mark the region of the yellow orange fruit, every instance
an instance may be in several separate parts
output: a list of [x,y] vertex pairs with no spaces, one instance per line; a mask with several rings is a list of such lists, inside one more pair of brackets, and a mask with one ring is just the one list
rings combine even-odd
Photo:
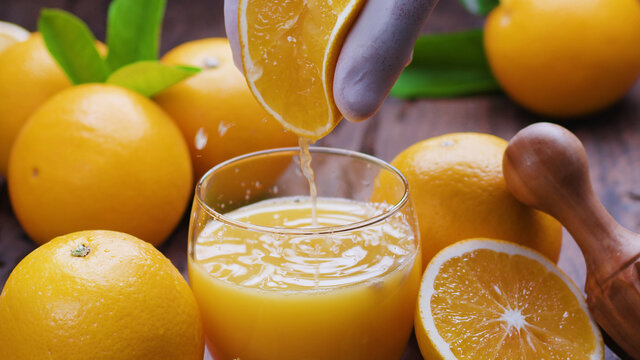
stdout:
[[15,214],[28,235],[40,245],[58,235],[86,229],[99,229],[124,231],[156,245],[165,240],[180,220],[191,194],[192,173],[188,150],[180,131],[168,115],[152,101],[132,91],[117,86],[102,84],[85,84],[68,89],[56,95],[38,109],[23,128],[16,140],[10,156],[8,184],[10,198]]
[[0,53],[10,46],[18,42],[26,41],[30,35],[29,31],[15,24],[3,21],[0,21]]
[[[431,138],[412,145],[399,154],[392,162],[407,178],[418,219],[422,245],[424,267],[438,251],[451,244],[467,238],[484,237],[508,240],[531,247],[541,252],[554,261],[558,260],[562,239],[561,225],[550,216],[520,203],[508,190],[502,172],[502,158],[508,142],[493,135],[477,133],[452,133]],[[383,176],[374,194],[374,200],[385,199],[388,187]]]
[[260,0],[240,0],[238,10],[239,37],[244,70],[250,89],[264,108],[286,128],[300,136],[315,140],[324,136],[330,132],[342,117],[333,99],[333,76],[338,55],[347,32],[365,1],[360,0],[308,1],[303,2],[282,0],[265,2]]
[[40,34],[34,33],[26,41],[12,45],[0,54],[0,175],[7,175],[8,160],[11,147],[19,131],[30,115],[43,103],[52,96],[62,90],[72,85],[62,70],[49,54]]
[[415,320],[415,331],[420,349],[425,359],[576,359],[595,360],[604,358],[603,341],[600,333],[589,313],[582,293],[565,274],[544,256],[523,246],[503,241],[483,239],[472,239],[459,242],[446,248],[436,255],[426,269],[421,284]]
[[108,231],[82,231],[58,237],[35,250],[21,261],[11,273],[0,296],[0,359],[131,360],[146,359],[163,360],[202,360],[204,349],[203,331],[196,301],[187,283],[171,262],[150,244],[127,234]]
[[511,0],[502,2],[489,15],[485,24],[484,43],[491,69],[501,86],[511,98],[528,109],[541,114],[557,117],[569,117],[587,114],[603,109],[620,99],[632,86],[640,74],[640,5],[637,0]]
[[234,66],[229,41],[224,38],[208,38],[185,43],[168,52],[160,61],[172,65],[187,65],[201,67],[202,72],[171,87],[153,98],[175,121],[180,128],[189,147],[196,177],[200,177],[210,168],[221,162],[246,153],[266,149],[297,145],[297,139],[292,133],[284,131],[279,123],[271,118],[252,96],[240,71]]

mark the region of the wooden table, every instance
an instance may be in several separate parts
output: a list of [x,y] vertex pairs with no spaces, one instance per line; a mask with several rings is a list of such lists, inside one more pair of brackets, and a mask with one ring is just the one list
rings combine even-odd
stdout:
[[[547,120],[522,110],[501,93],[455,99],[431,99],[408,101],[389,98],[374,118],[358,124],[343,121],[332,134],[321,141],[321,145],[338,147],[361,151],[389,161],[402,150],[418,141],[448,132],[473,131],[490,133],[508,139],[529,123]],[[595,191],[614,218],[630,229],[640,233],[640,81],[621,102],[602,113],[566,124],[584,143],[590,162],[590,171]],[[169,1],[163,34],[162,48],[163,52],[182,42],[207,36],[224,36],[222,17],[222,0],[178,2]],[[40,7],[62,7],[86,20],[98,38],[103,40],[107,0],[83,1],[43,1],[3,0],[0,4],[0,20],[11,21],[34,30]],[[12,213],[7,194],[6,182],[0,178],[0,288],[16,264],[35,247],[23,232]],[[482,19],[467,14],[456,1],[441,1],[432,16],[424,32],[454,31],[482,25]],[[582,288],[585,278],[585,265],[579,249],[569,234],[565,232],[559,264]],[[186,270],[187,216],[161,249],[184,274]],[[403,359],[408,360],[422,359],[413,338]],[[606,359],[621,358],[607,347]]]

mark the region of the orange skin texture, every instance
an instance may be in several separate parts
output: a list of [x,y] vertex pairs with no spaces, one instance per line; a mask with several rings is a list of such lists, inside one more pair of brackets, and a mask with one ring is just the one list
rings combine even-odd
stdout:
[[[246,153],[273,148],[293,146],[297,145],[297,137],[292,133],[287,131],[264,110],[252,96],[242,74],[234,65],[231,51],[228,41],[223,38],[210,38],[188,42],[181,45],[168,52],[162,59],[163,63],[174,65],[187,65],[201,67],[202,72],[171,87],[153,98],[175,120],[188,144],[196,178],[200,177],[210,168],[221,162]],[[203,135],[207,142],[199,142],[198,138],[202,141]]]
[[162,243],[170,234],[181,218],[191,194],[192,174],[187,147],[177,127],[166,113],[149,99],[132,91],[116,86],[101,84],[85,84],[63,91],[44,104],[34,113],[17,138],[10,157],[8,184],[10,198],[15,214],[26,232],[37,244],[42,244],[56,236],[85,229],[103,229],[127,232],[155,245]]
[[[24,258],[11,273],[0,296],[0,359],[61,359],[128,360],[141,359],[172,360],[202,360],[204,353],[204,337],[198,307],[189,286],[170,260],[148,243],[127,234],[108,231],[82,231],[58,237],[38,248]],[[91,250],[84,256],[72,256],[70,252],[82,244]]]
[[6,176],[10,149],[19,131],[30,115],[43,103],[52,96],[62,90],[72,85],[62,70],[48,53],[41,35],[35,32],[27,41],[13,45],[0,54],[0,175]]
[[604,109],[622,98],[635,82],[640,73],[640,3],[636,0],[505,0],[491,12],[486,21],[484,41],[487,56],[494,75],[507,94],[516,102],[530,110],[543,115],[564,118],[584,115]]
[[[62,70],[49,53],[40,34],[34,32],[26,41],[12,45],[0,54],[0,175],[7,177],[8,161],[11,147],[21,128],[37,108],[54,95],[72,85]],[[104,56],[107,51],[106,46],[100,42],[96,42],[97,49]]]
[[[510,241],[536,249],[556,263],[558,259],[562,241],[561,224],[548,215],[520,203],[508,190],[502,172],[502,157],[508,141],[492,135],[476,133],[453,133],[427,139],[411,146],[399,154],[392,162],[407,178],[419,225],[424,268],[438,251],[458,241],[470,238],[483,237]],[[382,177],[373,199],[394,198]]]

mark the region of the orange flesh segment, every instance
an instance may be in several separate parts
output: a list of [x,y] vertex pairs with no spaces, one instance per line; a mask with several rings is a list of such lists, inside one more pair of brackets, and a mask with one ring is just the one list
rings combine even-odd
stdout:
[[342,117],[333,100],[333,75],[339,51],[347,31],[364,0],[282,0],[278,1],[242,0],[239,7],[239,25],[243,64],[248,83],[254,95],[270,114],[280,121],[284,127],[300,136],[317,139],[329,133]]
[[492,354],[487,358],[500,359],[589,359],[591,353],[595,351],[596,340],[591,329],[590,321],[573,293],[561,279],[536,261],[520,255],[511,255],[484,249],[479,249],[450,259],[443,264],[434,282],[434,294],[431,300],[431,310],[438,332],[458,359],[475,359],[480,354]]

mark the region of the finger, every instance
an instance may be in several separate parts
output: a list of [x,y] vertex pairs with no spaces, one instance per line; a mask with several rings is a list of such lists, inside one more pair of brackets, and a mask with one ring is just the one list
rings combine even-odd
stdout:
[[334,99],[339,109],[346,119],[353,121],[359,121],[369,118],[377,111],[402,71],[410,61],[414,44],[428,16],[438,0],[368,0],[344,42],[337,63],[334,78]]
[[232,49],[234,64],[241,72],[243,70],[240,50],[241,52],[238,30],[238,0],[224,0],[224,17],[226,34]]

